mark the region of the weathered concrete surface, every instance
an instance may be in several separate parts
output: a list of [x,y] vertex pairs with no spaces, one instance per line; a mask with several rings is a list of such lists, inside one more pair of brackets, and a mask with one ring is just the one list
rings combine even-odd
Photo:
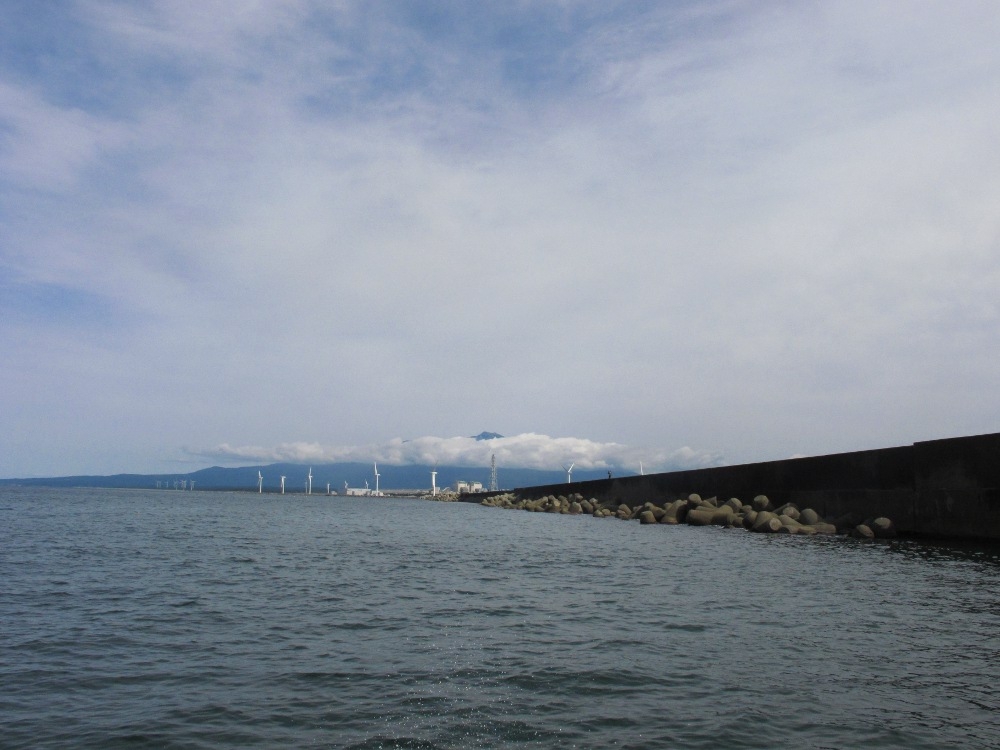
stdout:
[[[766,494],[777,506],[791,501],[801,508],[811,507],[824,517],[857,516],[857,522],[880,516],[891,518],[900,534],[955,538],[1000,540],[1000,433],[922,442],[908,446],[750,464],[515,489],[520,497],[560,496],[576,492],[612,504],[640,505],[646,502],[660,503],[693,493],[722,498],[737,497],[748,503],[755,495]],[[466,496],[469,502],[479,502],[485,495]]]

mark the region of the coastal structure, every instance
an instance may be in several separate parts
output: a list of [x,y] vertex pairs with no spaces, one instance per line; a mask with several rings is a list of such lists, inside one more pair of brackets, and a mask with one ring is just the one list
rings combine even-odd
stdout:
[[344,484],[343,496],[384,497],[384,493],[379,489],[379,483],[380,475],[377,468],[377,462],[373,462],[375,482],[375,488],[371,489],[366,479],[364,488],[351,488],[346,481]]
[[[868,518],[891,518],[899,534],[932,537],[1000,540],[1000,433],[919,442],[906,446],[748,464],[579,482],[571,484],[551,485],[520,488],[512,491],[518,498],[533,499],[579,493],[606,506],[660,504],[697,493],[704,497],[739,498],[745,501],[765,494],[777,508],[790,503],[802,508],[812,508],[823,518],[852,516],[859,523]],[[480,503],[481,496],[465,500]]]

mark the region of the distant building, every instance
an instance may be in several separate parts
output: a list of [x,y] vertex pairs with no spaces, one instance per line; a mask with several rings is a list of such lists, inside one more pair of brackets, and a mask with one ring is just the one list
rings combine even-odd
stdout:
[[469,482],[460,480],[455,483],[455,490],[457,494],[470,493],[480,493],[484,491],[483,484],[480,482]]
[[352,496],[375,497],[384,497],[384,493],[369,488],[367,480],[364,488],[353,488],[349,487],[347,482],[344,483],[344,487],[340,494],[342,496]]

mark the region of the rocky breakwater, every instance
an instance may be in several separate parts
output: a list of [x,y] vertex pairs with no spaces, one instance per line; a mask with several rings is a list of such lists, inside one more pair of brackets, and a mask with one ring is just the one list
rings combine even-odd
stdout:
[[793,502],[775,507],[766,495],[758,495],[748,504],[734,497],[721,502],[717,497],[703,498],[696,493],[659,504],[648,502],[641,505],[603,503],[594,498],[585,499],[580,493],[563,496],[548,495],[540,498],[523,498],[511,492],[483,499],[482,505],[499,508],[573,515],[587,514],[597,518],[616,518],[622,520],[636,520],[645,525],[653,524],[707,526],[739,528],[758,533],[795,534],[799,535],[840,534],[862,539],[891,538],[896,536],[895,526],[890,519],[884,517],[859,519],[849,514],[836,518],[823,518],[812,508],[799,509]]

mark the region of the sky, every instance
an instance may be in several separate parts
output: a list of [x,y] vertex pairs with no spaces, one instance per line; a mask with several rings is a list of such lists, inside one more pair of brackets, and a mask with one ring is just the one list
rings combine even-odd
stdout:
[[0,13],[0,477],[171,471],[292,459],[482,460],[483,447],[468,437],[485,430],[504,434],[504,460],[538,468],[644,464],[647,471],[817,455],[1000,431],[1000,4],[994,2],[570,1],[463,2],[279,0],[10,0]]

